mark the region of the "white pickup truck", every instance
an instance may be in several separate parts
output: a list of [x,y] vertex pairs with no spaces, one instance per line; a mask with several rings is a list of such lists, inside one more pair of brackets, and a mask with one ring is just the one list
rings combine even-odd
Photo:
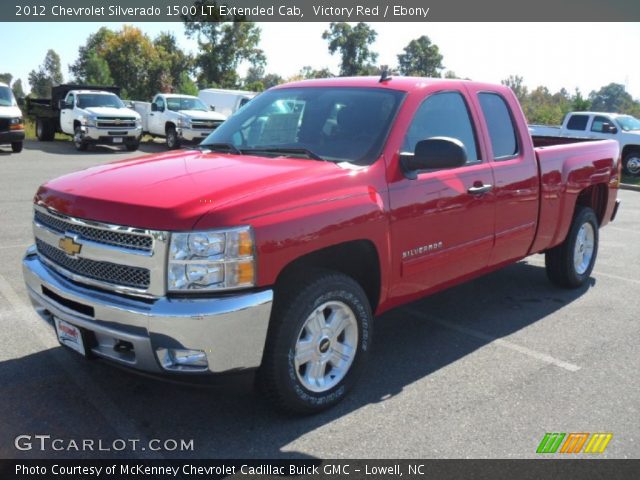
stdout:
[[138,149],[142,133],[141,119],[139,114],[127,107],[119,97],[120,88],[116,87],[93,87],[81,85],[62,85],[52,87],[52,99],[27,99],[27,112],[36,118],[36,135],[40,141],[53,141],[56,132],[72,135],[74,144],[77,150],[84,151],[92,144],[124,145],[130,152]]
[[629,115],[599,112],[570,112],[565,116],[561,126],[529,125],[529,130],[532,135],[539,137],[567,137],[597,139],[616,139],[619,143],[622,154],[623,170],[630,175],[640,175],[640,120]]
[[168,149],[178,149],[183,142],[189,142],[198,143],[205,138],[221,124],[226,120],[226,116],[220,113],[212,111],[200,100],[194,96],[175,94],[156,94],[151,103],[138,101],[132,102],[135,110],[141,115],[143,132],[155,137],[165,137]]
[[234,90],[209,88],[200,90],[198,97],[206,105],[213,110],[229,117],[259,94],[255,92],[239,90]]
[[9,86],[0,82],[0,145],[10,144],[13,152],[18,153],[22,151],[25,135],[23,117],[11,90]]

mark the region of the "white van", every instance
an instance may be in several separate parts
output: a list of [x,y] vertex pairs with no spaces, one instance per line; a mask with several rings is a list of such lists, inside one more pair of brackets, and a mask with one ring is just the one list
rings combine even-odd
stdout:
[[198,97],[211,109],[228,117],[234,113],[256,96],[256,92],[237,90],[228,90],[222,89],[210,88],[208,89],[200,90]]
[[18,153],[22,151],[25,135],[23,119],[22,113],[18,106],[11,89],[7,84],[0,83],[0,145],[10,144],[13,152]]

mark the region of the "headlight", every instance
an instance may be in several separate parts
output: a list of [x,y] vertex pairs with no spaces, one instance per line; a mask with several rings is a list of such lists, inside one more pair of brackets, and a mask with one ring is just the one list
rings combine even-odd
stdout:
[[142,125],[142,121],[141,118],[137,118],[136,117],[135,122],[136,127],[140,127]]
[[255,261],[253,233],[249,226],[222,230],[181,233],[172,233],[171,238],[168,265],[168,290],[173,292],[189,290],[206,290],[210,291],[250,287],[255,285]]
[[96,118],[91,116],[83,115],[79,117],[80,124],[84,126],[95,127],[96,125]]
[[20,117],[16,118],[11,118],[10,121],[10,125],[16,125],[21,124],[23,123],[22,118],[18,118]]
[[182,117],[178,118],[178,127],[189,129],[192,127],[191,123],[191,119],[186,117]]

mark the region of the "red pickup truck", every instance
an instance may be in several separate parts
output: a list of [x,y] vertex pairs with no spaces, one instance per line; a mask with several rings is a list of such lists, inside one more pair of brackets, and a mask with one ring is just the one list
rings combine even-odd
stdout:
[[593,269],[598,247],[598,230],[615,217],[620,174],[619,147],[616,141],[545,140],[542,148],[529,136],[526,121],[513,93],[505,87],[473,82],[384,76],[380,78],[343,78],[298,82],[276,87],[258,96],[219,127],[197,149],[176,151],[98,166],[53,180],[38,189],[34,209],[35,245],[29,248],[22,264],[25,280],[36,310],[54,326],[60,342],[88,357],[99,357],[133,369],[171,376],[181,376],[253,371],[263,392],[278,408],[295,412],[313,412],[332,406],[346,395],[365,363],[373,341],[373,315],[544,251],[549,279],[563,288],[583,285]]

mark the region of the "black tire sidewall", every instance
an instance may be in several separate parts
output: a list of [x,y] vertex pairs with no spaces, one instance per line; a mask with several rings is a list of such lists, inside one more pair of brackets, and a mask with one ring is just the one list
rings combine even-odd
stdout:
[[80,127],[75,127],[74,130],[73,142],[75,147],[78,151],[83,151],[87,150],[88,145],[84,142],[76,142],[75,137]]
[[11,146],[12,148],[12,152],[15,153],[20,153],[23,149],[23,142],[12,142]]
[[[302,290],[294,299],[284,314],[275,343],[273,353],[276,357],[276,367],[275,379],[280,395],[287,405],[288,409],[304,413],[310,413],[323,410],[339,402],[352,387],[366,361],[371,348],[372,330],[372,314],[365,294],[355,281],[341,275],[331,275],[323,280],[313,283]],[[299,334],[306,319],[318,306],[330,301],[338,301],[347,305],[355,315],[358,326],[358,345],[355,358],[345,377],[333,388],[324,392],[313,392],[305,388],[297,377],[294,361],[295,347]]]
[[[585,283],[590,276],[594,267],[598,251],[599,237],[598,223],[596,215],[591,208],[581,208],[576,216],[569,233],[569,241],[567,245],[567,255],[568,263],[566,266],[572,285],[581,285]],[[594,232],[594,248],[590,262],[586,271],[582,274],[577,273],[574,262],[575,247],[579,231],[585,223],[590,223]]]

